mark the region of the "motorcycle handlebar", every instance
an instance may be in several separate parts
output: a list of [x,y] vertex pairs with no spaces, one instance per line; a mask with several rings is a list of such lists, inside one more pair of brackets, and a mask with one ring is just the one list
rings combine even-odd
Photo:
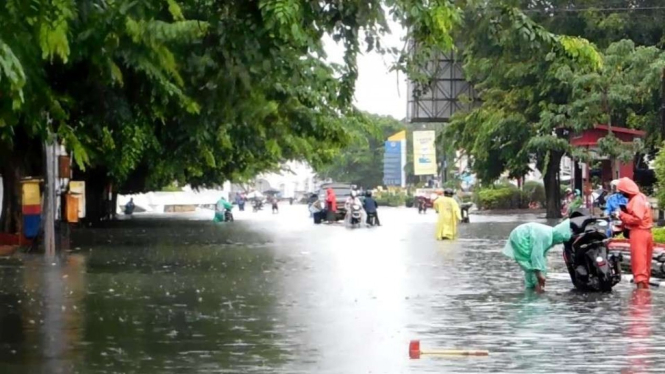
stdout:
[[581,249],[585,249],[592,245],[603,244],[607,245],[609,243],[610,239],[608,238],[609,239],[604,239],[600,241],[595,241],[590,243],[584,244],[583,243],[580,247]]

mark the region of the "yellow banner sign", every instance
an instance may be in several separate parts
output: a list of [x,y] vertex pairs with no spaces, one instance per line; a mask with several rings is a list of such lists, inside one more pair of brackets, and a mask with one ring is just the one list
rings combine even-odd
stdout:
[[437,175],[436,153],[435,142],[436,135],[435,131],[413,131],[413,138],[414,160],[414,175]]
[[26,206],[27,205],[33,206],[36,205],[41,205],[41,201],[40,186],[39,181],[27,181],[22,183],[22,205]]

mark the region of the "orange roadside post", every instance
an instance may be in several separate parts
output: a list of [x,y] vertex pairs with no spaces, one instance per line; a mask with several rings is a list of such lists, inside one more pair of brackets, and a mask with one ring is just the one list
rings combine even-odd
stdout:
[[420,349],[420,340],[411,340],[409,346],[409,357],[412,359],[419,359],[421,355],[442,356],[488,356],[489,352],[485,350],[457,350],[453,349],[439,350],[430,350],[424,351]]

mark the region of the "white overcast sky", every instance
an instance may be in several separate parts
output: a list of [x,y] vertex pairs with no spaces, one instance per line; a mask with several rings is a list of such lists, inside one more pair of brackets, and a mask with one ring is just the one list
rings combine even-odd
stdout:
[[[389,115],[399,120],[403,119],[406,115],[407,104],[406,81],[403,73],[398,76],[396,72],[388,72],[394,57],[389,54],[381,55],[375,52],[370,52],[358,56],[358,70],[359,76],[356,84],[355,103],[359,109],[372,113],[383,115]],[[404,43],[402,39],[406,31],[398,23],[389,22],[392,34],[384,36],[381,41],[382,46],[387,48],[395,47],[401,50]],[[344,49],[330,38],[325,38],[324,41],[329,61],[341,63]]]

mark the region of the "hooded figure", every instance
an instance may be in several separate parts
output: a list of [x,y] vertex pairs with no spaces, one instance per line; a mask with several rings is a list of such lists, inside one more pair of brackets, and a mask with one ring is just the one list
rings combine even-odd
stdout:
[[534,222],[522,224],[513,229],[503,250],[504,255],[515,260],[525,273],[525,284],[527,288],[536,288],[536,291],[541,292],[544,290],[547,268],[547,253],[554,245],[561,244],[569,240],[572,236],[572,232],[570,226],[570,221],[567,219],[554,227]]
[[225,220],[225,211],[227,210],[231,210],[233,206],[232,204],[227,201],[224,197],[222,197],[217,201],[216,205],[215,210],[214,222],[224,222]]
[[649,288],[649,281],[651,273],[651,266],[653,251],[653,236],[651,230],[653,223],[651,208],[647,197],[640,192],[638,186],[630,179],[625,177],[620,179],[617,185],[617,190],[628,199],[628,203],[625,209],[621,209],[619,213],[619,217],[623,224],[625,229],[629,231],[629,237],[631,257],[631,269],[634,277],[634,281],[638,288]]
[[457,223],[462,219],[460,207],[452,196],[452,191],[445,191],[444,196],[440,196],[434,201],[433,206],[438,215],[438,220],[436,228],[436,239],[441,240],[448,239],[453,240],[457,235]]
[[326,199],[327,221],[330,222],[335,222],[336,220],[337,204],[336,196],[334,191],[332,188],[328,188],[326,192],[327,194]]
[[606,198],[606,205],[604,213],[608,217],[614,213],[618,210],[620,205],[628,205],[628,199],[624,195],[617,191],[619,180],[613,180],[610,184],[611,186],[612,194]]
[[579,189],[575,189],[574,196],[574,197],[569,206],[568,211],[568,216],[573,213],[582,206],[583,202],[581,195],[581,193]]

